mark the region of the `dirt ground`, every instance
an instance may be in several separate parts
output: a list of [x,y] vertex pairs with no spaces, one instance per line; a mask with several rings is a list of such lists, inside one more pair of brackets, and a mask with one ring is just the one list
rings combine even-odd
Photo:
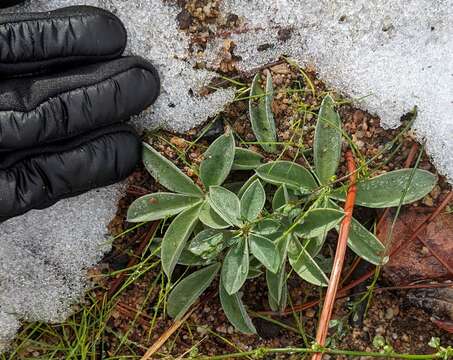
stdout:
[[[258,279],[249,284],[244,291],[244,300],[249,310],[256,312],[254,322],[260,336],[245,336],[236,332],[226,319],[215,296],[205,299],[180,330],[160,351],[161,355],[176,358],[189,351],[205,355],[216,355],[265,347],[308,346],[313,340],[317,323],[319,306],[301,312],[284,316],[272,316],[279,323],[273,323],[258,317],[260,311],[269,311],[264,279]],[[435,326],[430,319],[432,314],[412,305],[408,299],[406,291],[376,291],[370,298],[361,302],[354,296],[338,301],[335,314],[336,326],[331,329],[331,346],[346,349],[374,351],[373,340],[379,335],[398,352],[420,354],[434,352],[427,344],[432,337],[440,337],[442,345],[453,344],[453,336]],[[298,68],[283,62],[269,68],[273,76],[276,93],[273,108],[277,123],[279,141],[311,147],[314,127],[314,117],[307,115],[307,107],[316,111],[321,97],[306,92],[288,91],[288,89],[296,90],[307,81]],[[247,100],[235,102],[214,120],[208,132],[188,151],[189,144],[200,136],[204,127],[195,129],[184,136],[166,133],[148,135],[145,139],[184,170],[190,176],[198,180],[185,162],[197,165],[202,159],[202,153],[209,143],[227,127],[233,128],[238,138],[250,143],[255,140],[248,121]],[[357,145],[366,160],[379,153],[402,129],[384,130],[379,125],[379,119],[350,105],[344,100],[345,104],[339,107],[345,130]],[[114,326],[121,331],[126,331],[136,314],[132,309],[143,309],[144,319],[152,318],[152,311],[148,311],[159,296],[159,288],[155,289],[150,297],[143,303],[149,285],[158,275],[156,269],[134,284],[121,296],[120,301],[130,312],[122,310],[114,318]],[[117,216],[111,224],[112,231],[117,234],[129,226],[124,221],[124,215],[128,205],[137,197],[160,188],[141,168],[131,177],[127,195],[121,200]],[[414,142],[409,130],[393,149],[369,165],[369,170],[374,174],[403,167]],[[295,276],[291,276],[289,283],[293,307],[320,298],[319,290]],[[153,343],[171,324],[171,320],[160,317],[150,333],[144,322],[130,334],[132,340],[147,346]],[[119,269],[130,259],[124,254],[126,249],[134,248],[134,241],[138,236],[134,232],[115,243],[115,249],[106,260],[109,269]],[[436,206],[450,189],[442,178],[437,188],[423,200],[410,206],[425,211]],[[368,209],[356,208],[356,216],[365,223],[374,220],[379,214]],[[315,87],[316,94],[324,94],[327,90],[314,72],[305,72]],[[293,159],[300,147],[289,145],[283,154],[283,159]],[[435,172],[424,154],[418,167]],[[335,236],[332,236],[326,250],[328,254],[334,252]],[[381,276],[375,286],[384,287],[390,284]],[[348,254],[346,270],[354,258],[352,254]],[[300,358],[289,355],[279,355],[271,358]],[[365,287],[355,289],[352,293],[364,291]],[[358,267],[358,273],[367,267],[363,265]],[[336,93],[337,101],[341,101],[341,96]],[[346,173],[343,163],[341,173]]]

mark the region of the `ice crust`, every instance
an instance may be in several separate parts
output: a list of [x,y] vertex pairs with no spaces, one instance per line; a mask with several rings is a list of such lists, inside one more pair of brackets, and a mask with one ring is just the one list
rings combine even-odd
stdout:
[[[355,99],[356,104],[380,116],[384,127],[398,127],[401,116],[417,106],[418,115],[414,128],[420,141],[426,141],[427,149],[439,171],[453,182],[453,0],[432,1],[428,0],[358,0],[352,1],[330,0],[274,0],[270,1],[250,0],[224,0],[222,13],[233,13],[243,18],[246,31],[230,36],[236,45],[235,54],[242,58],[241,67],[246,70],[276,59],[282,54],[292,57],[302,64],[315,66],[321,78],[333,88]],[[278,41],[278,30],[282,28],[292,28],[291,38],[286,41]],[[222,43],[212,43],[207,56],[212,62]],[[258,51],[258,45],[271,44],[266,51]]]
[[[242,57],[241,67],[247,70],[287,54],[303,64],[313,64],[329,85],[358,100],[357,104],[380,116],[385,126],[396,127],[402,115],[417,105],[419,110],[416,126],[418,138],[427,140],[427,148],[439,170],[453,180],[453,17],[453,0],[358,0],[350,1],[304,0],[224,0],[222,11],[225,15],[230,12],[242,17],[247,31],[231,36],[237,45],[235,53]],[[14,335],[22,320],[60,321],[69,314],[71,304],[77,301],[85,290],[85,272],[110,248],[106,238],[106,225],[114,215],[120,187],[116,185],[61,202],[46,210],[30,212],[23,216],[0,224],[0,350]],[[147,57],[156,65],[162,78],[162,94],[153,108],[137,118],[135,123],[141,127],[160,127],[179,132],[187,130],[204,121],[232,99],[233,90],[221,90],[206,98],[191,96],[213,75],[206,71],[193,70],[193,60],[187,57],[188,38],[177,29],[175,18],[179,9],[160,0],[34,0],[14,9],[18,11],[39,11],[80,4],[99,6],[113,11],[124,21],[129,33],[129,52]],[[210,42],[205,56],[213,64],[224,39]],[[291,38],[284,42],[278,40],[278,29],[282,27],[293,27]],[[257,51],[260,44],[273,44],[267,51]]]

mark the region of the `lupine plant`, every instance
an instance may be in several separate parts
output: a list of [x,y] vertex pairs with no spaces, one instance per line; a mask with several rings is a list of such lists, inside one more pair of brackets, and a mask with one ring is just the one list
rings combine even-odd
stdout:
[[[196,184],[172,163],[149,145],[144,143],[143,156],[145,167],[156,180],[169,191],[150,194],[137,199],[128,210],[128,222],[143,222],[172,218],[161,241],[161,261],[164,272],[170,278],[177,263],[198,269],[174,285],[168,299],[168,313],[175,318],[180,318],[210,285],[220,271],[219,294],[222,307],[227,317],[236,329],[244,333],[255,333],[256,331],[241,299],[241,290],[247,280],[265,274],[268,288],[269,306],[276,311],[285,308],[287,303],[287,270],[291,269],[307,282],[319,286],[328,286],[329,262],[321,254],[327,233],[338,228],[344,215],[340,204],[346,196],[343,187],[336,187],[336,175],[340,163],[343,134],[340,119],[331,96],[325,96],[320,108],[315,131],[313,154],[313,166],[306,168],[294,161],[272,161],[265,163],[262,154],[236,146],[233,133],[229,132],[216,139],[208,148],[198,171],[202,186]],[[419,169],[403,169],[389,172],[375,177],[360,179],[357,185],[357,205],[373,208],[385,208],[403,205],[421,199],[432,190],[437,181],[435,174]],[[265,90],[260,87],[258,74],[252,82],[249,105],[252,128],[265,153],[276,153],[278,149],[274,118],[271,109],[273,93],[271,75],[267,76]],[[357,220],[353,219],[348,242],[350,249],[362,258],[373,264],[382,265],[387,261],[384,245]],[[231,172],[247,170],[255,172],[239,188],[224,182]]]

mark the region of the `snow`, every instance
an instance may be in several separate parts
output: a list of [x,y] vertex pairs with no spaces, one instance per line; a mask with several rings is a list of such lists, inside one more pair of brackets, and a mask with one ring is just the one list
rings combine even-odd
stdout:
[[[415,126],[419,139],[427,141],[427,148],[439,170],[453,180],[453,42],[453,0],[357,0],[351,1],[329,0],[223,0],[223,15],[231,12],[241,16],[246,31],[231,37],[237,45],[235,53],[242,57],[241,67],[246,70],[278,58],[282,53],[291,56],[302,64],[316,66],[321,78],[334,88],[355,99],[358,105],[380,116],[385,126],[394,127],[398,125],[400,117],[417,105],[419,113]],[[110,247],[106,235],[106,225],[113,216],[121,187],[117,185],[60,202],[47,210],[30,212],[23,216],[0,224],[0,348],[12,337],[22,320],[61,321],[70,313],[71,305],[78,300],[85,290],[85,271],[96,263]],[[114,12],[125,22],[130,38],[128,52],[148,57],[157,67],[163,79],[162,95],[153,107],[134,121],[141,127],[158,127],[181,132],[201,123],[221,109],[234,95],[232,90],[220,90],[206,98],[189,95],[189,89],[196,94],[199,87],[212,77],[212,73],[193,69],[192,62],[187,53],[188,39],[177,27],[175,19],[179,8],[160,0],[34,0],[17,9],[21,11],[50,10],[65,6],[85,4],[103,7]],[[213,64],[224,39],[210,42],[205,58]],[[292,26],[291,38],[284,42],[278,40],[277,29]],[[274,44],[267,51],[257,51],[258,44]]]
[[[453,65],[453,0],[432,1],[428,0],[357,0],[353,1],[329,0],[277,0],[271,1],[249,0],[224,0],[223,13],[234,13],[245,19],[244,26],[248,31],[231,37],[237,45],[234,53],[242,58],[241,68],[249,69],[275,59],[284,54],[296,59],[301,64],[315,66],[321,78],[333,88],[356,100],[356,104],[380,116],[384,127],[398,127],[401,116],[417,106],[418,116],[414,126],[419,140],[426,141],[427,149],[439,171],[453,181]],[[279,41],[277,37],[278,28],[293,26],[292,38],[285,42]],[[221,43],[211,44],[209,57],[213,59]],[[263,51],[256,50],[259,44],[271,44],[275,46]]]

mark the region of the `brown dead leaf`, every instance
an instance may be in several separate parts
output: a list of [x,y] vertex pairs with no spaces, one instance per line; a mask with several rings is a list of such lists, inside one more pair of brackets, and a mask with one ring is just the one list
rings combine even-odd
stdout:
[[[432,280],[453,279],[453,275],[448,269],[453,269],[453,215],[445,213],[438,216],[420,233],[418,238],[409,244],[403,245],[402,249],[391,257],[388,263],[384,268],[384,277],[395,285],[403,285],[422,280]],[[428,215],[418,208],[410,208],[401,213],[393,229],[390,249],[394,248],[400,244],[406,242],[412,234],[412,232]],[[386,243],[394,214],[389,212],[380,229],[378,236],[380,240]]]

